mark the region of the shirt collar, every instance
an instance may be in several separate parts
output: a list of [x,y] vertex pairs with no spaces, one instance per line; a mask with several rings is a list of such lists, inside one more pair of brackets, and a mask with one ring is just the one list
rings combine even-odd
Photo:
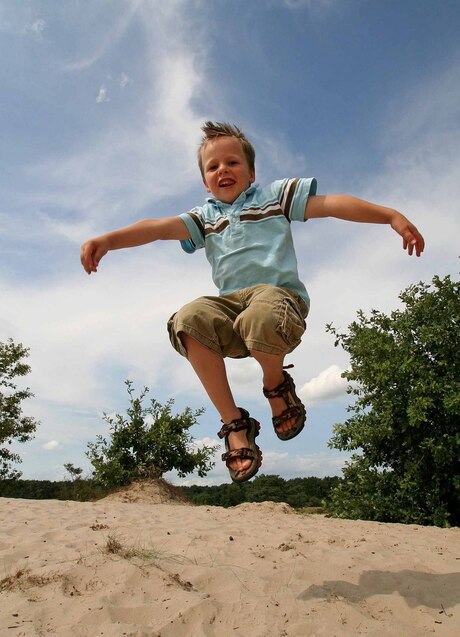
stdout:
[[221,206],[231,206],[240,201],[244,201],[247,197],[253,194],[258,186],[259,185],[253,182],[246,190],[241,193],[235,201],[231,204],[226,203],[213,197],[207,197],[205,202]]

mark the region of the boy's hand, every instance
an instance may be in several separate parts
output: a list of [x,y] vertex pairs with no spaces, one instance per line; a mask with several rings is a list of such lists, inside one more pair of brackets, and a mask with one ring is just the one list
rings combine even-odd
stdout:
[[396,213],[391,222],[391,226],[403,239],[403,249],[408,251],[409,256],[413,254],[414,248],[418,258],[424,250],[425,244],[424,239],[415,226],[403,215],[399,213]]
[[109,251],[108,242],[101,238],[92,239],[82,244],[80,256],[81,263],[83,267],[88,274],[92,272],[97,272],[97,268],[101,259]]

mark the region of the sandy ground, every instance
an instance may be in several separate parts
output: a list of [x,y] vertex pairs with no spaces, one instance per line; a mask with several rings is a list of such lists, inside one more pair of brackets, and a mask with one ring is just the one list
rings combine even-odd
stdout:
[[148,501],[119,497],[92,503],[27,500],[0,498],[0,637],[19,637],[54,635],[78,637],[285,637],[370,635],[377,637],[460,636],[460,528],[447,529],[331,519],[320,515],[299,515],[286,505],[270,503],[244,504],[230,509]]

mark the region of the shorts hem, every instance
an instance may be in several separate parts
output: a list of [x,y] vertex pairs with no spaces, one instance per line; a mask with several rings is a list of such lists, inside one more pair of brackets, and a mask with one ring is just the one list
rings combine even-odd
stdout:
[[176,346],[175,348],[179,353],[188,358],[186,349],[180,337],[180,333],[184,332],[209,349],[221,355],[222,355],[222,351],[219,345],[196,330],[194,328],[187,325],[182,324],[172,331],[179,342],[179,350]]
[[244,342],[249,351],[250,350],[258,351],[264,353],[276,355],[286,354],[291,352],[296,346],[291,347],[281,348],[271,345],[267,345],[266,343],[260,342],[253,340],[248,340]]

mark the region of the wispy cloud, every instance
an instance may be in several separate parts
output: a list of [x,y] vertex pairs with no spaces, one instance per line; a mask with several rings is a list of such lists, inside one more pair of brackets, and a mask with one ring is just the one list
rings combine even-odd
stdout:
[[[111,15],[113,22],[107,23],[104,31],[100,38],[89,52],[85,51],[79,58],[64,64],[63,70],[71,72],[81,71],[92,66],[99,60],[112,48],[116,45],[125,32],[144,0],[127,0],[123,3],[124,13],[113,12]],[[91,12],[91,5],[87,5],[86,10]]]
[[[185,4],[183,21],[178,25],[171,10],[163,7],[154,12],[149,3],[141,4],[143,25],[146,31],[147,46],[144,65],[149,82],[143,89],[141,105],[136,119],[126,121],[114,131],[110,126],[63,155],[49,158],[29,169],[27,179],[37,184],[34,194],[34,206],[72,214],[71,226],[93,220],[94,232],[127,219],[127,210],[134,215],[175,192],[176,197],[193,188],[201,190],[197,176],[195,154],[200,133],[199,125],[205,116],[197,112],[196,99],[206,91],[205,51],[198,45],[191,50],[184,35],[187,21]],[[100,89],[96,101],[101,105],[110,99],[105,83]],[[130,79],[125,74],[120,81],[126,85]],[[62,219],[58,227],[63,231],[66,221]]]
[[30,33],[40,40],[43,36],[43,32],[46,30],[47,24],[45,20],[41,18],[39,18],[32,22],[26,25],[25,30],[26,33]]
[[123,88],[127,86],[128,84],[132,83],[132,79],[125,73],[123,72],[120,76],[118,81],[119,81],[120,86]]
[[[438,69],[429,75],[417,86],[412,86],[395,98],[389,100],[387,120],[381,142],[388,148],[396,148],[410,150],[414,143],[420,142],[425,143],[443,136],[443,133],[458,133],[458,123],[460,92],[460,55],[457,51],[451,58],[447,60],[442,71]],[[434,158],[429,156],[418,158],[422,161],[428,161]]]
[[303,10],[308,10],[315,13],[323,13],[327,11],[332,7],[338,4],[336,0],[271,0],[275,4],[282,5],[288,9],[296,11]]
[[[186,207],[200,203],[204,194],[194,157],[203,119],[233,115],[257,146],[258,180],[310,174],[310,166],[296,141],[267,113],[244,110],[246,122],[239,121],[238,104],[248,96],[238,94],[242,68],[226,73],[224,82],[219,78],[223,42],[214,37],[216,25],[206,2],[128,0],[101,14],[96,4],[90,4],[85,19],[72,25],[73,43],[60,49],[58,37],[46,51],[50,68],[63,70],[45,98],[32,82],[29,88],[46,113],[47,98],[61,102],[63,85],[81,79],[82,101],[62,106],[62,118],[68,133],[76,120],[82,135],[56,145],[56,131],[51,127],[50,143],[7,170],[17,170],[16,181],[5,179],[0,215],[4,264],[0,280],[0,338],[11,336],[31,348],[32,375],[27,380],[36,395],[29,412],[42,421],[35,448],[50,456],[40,445],[59,440],[54,455],[76,449],[105,427],[99,412],[123,409],[126,403],[123,381],[128,375],[139,385],[148,384],[159,399],[173,394],[178,400],[208,406],[200,436],[212,438],[219,423],[187,361],[171,351],[165,328],[167,317],[190,298],[214,291],[204,253],[186,256],[175,243],[157,244],[131,251],[112,253],[105,258],[98,274],[85,278],[78,261],[79,243],[93,235],[144,217],[181,213]],[[328,220],[314,220],[292,226],[301,274],[313,300],[303,344],[288,359],[296,365],[292,375],[314,414],[338,404],[346,384],[339,373],[348,366],[348,358],[323,328],[330,322],[344,331],[360,308],[394,309],[400,290],[413,281],[429,280],[434,273],[457,272],[460,184],[460,134],[457,117],[460,98],[458,67],[453,62],[390,102],[388,118],[374,133],[381,138],[386,162],[379,175],[361,174],[352,194],[402,209],[420,228],[427,238],[427,253],[420,259],[409,259],[402,251],[400,239],[388,228]],[[0,27],[39,50],[32,38],[67,30],[74,9],[64,9],[59,22],[40,24],[28,5],[9,3],[7,11],[0,5]],[[269,418],[269,407],[263,395],[261,371],[255,360],[229,361],[229,376],[237,398]],[[291,472],[294,457],[290,449],[288,457],[265,454],[264,472]],[[299,455],[293,464],[300,469],[332,467],[327,457]],[[290,5],[307,9],[334,3],[297,2]],[[215,480],[228,481],[227,469],[219,462]],[[310,432],[321,427],[317,421],[299,444],[311,444]],[[286,110],[285,98],[272,93],[280,109]],[[307,134],[322,136],[309,121]],[[24,24],[34,25],[28,39],[24,37]],[[299,120],[294,127],[304,133],[307,126]],[[261,79],[253,76],[254,94]],[[273,444],[266,428],[267,449]],[[318,174],[320,192],[327,190]],[[82,108],[85,120],[77,120]]]
[[110,101],[110,99],[107,94],[107,90],[105,86],[103,85],[102,85],[99,90],[98,94],[96,98],[96,103],[105,103]]
[[4,2],[0,4],[0,32],[4,32],[15,35],[30,36],[38,40],[42,39],[44,30],[48,27],[46,20],[38,15],[41,11],[42,7],[35,9],[32,2],[23,3],[13,2]]

